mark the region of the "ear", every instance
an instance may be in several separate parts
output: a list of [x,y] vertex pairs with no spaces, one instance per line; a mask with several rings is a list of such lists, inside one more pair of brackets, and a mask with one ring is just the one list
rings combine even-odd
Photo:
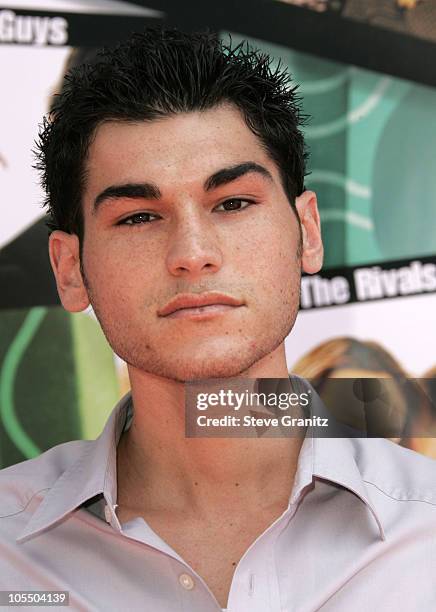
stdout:
[[51,265],[55,276],[59,295],[63,306],[67,311],[74,312],[79,312],[85,310],[89,304],[89,300],[80,269],[80,255],[79,240],[77,235],[57,230],[52,232],[49,238],[49,253]]
[[301,195],[296,198],[295,202],[301,225],[303,242],[302,247],[302,268],[306,273],[311,274],[318,272],[321,269],[323,261],[323,247],[321,235],[320,219],[317,204],[316,194],[311,191],[304,191]]

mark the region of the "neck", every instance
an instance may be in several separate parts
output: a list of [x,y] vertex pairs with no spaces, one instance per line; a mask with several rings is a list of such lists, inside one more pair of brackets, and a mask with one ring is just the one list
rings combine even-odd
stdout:
[[[140,510],[166,508],[171,504],[175,509],[192,510],[202,513],[233,503],[237,505],[254,504],[287,503],[290,495],[302,441],[302,437],[243,437],[221,438],[203,437],[185,438],[185,385],[175,381],[130,369],[134,416],[130,429],[122,435],[117,452],[118,505],[125,504]],[[263,378],[288,378],[283,344],[275,356],[264,364],[259,362],[238,377],[254,379]]]

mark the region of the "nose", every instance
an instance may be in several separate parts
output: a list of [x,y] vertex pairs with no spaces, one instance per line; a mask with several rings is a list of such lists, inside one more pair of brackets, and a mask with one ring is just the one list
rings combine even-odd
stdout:
[[202,216],[206,213],[191,214],[185,216],[183,220],[178,220],[176,228],[170,237],[169,247],[167,255],[167,268],[172,275],[180,277],[197,277],[204,274],[215,273],[221,268],[223,259],[215,229],[211,221]]

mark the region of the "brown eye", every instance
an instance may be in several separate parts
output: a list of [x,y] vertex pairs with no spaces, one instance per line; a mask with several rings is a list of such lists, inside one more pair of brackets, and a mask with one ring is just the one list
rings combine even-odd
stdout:
[[123,220],[118,223],[121,225],[133,225],[149,223],[152,219],[151,218],[157,216],[150,213],[145,212],[141,212],[130,216]]
[[[224,207],[225,211],[236,211],[243,210],[252,204],[255,204],[252,201],[235,198],[226,201],[216,207],[219,208],[220,206]],[[240,207],[242,206],[240,205],[245,204],[245,206]]]

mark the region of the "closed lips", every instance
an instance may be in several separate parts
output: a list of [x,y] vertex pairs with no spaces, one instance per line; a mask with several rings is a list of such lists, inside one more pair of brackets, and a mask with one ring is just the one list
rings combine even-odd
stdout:
[[222,304],[236,307],[243,305],[243,302],[229,295],[216,292],[208,292],[210,293],[196,294],[180,294],[168,302],[162,309],[158,311],[159,316],[166,316],[178,310],[190,308],[198,308],[204,306]]

